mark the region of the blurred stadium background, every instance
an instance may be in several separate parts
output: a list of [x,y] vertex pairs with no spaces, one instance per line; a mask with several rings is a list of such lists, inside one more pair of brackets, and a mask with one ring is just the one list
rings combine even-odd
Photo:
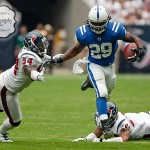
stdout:
[[[126,43],[119,42],[120,47],[120,51],[116,55],[116,72],[121,73],[150,73],[150,40],[149,36],[150,16],[150,0],[87,0],[37,0],[0,0],[0,5],[6,5],[16,12],[16,17],[17,23],[15,24],[16,32],[7,38],[0,38],[0,70],[3,71],[11,67],[14,63],[17,55],[22,46],[23,35],[28,31],[35,29],[41,31],[44,35],[48,37],[50,43],[49,54],[55,55],[57,53],[63,53],[76,41],[75,34],[75,29],[86,21],[88,14],[89,10],[92,6],[96,4],[100,4],[106,7],[109,11],[113,19],[113,21],[117,21],[121,23],[126,26],[127,30],[129,30],[138,36],[143,40],[144,45],[146,49],[146,54],[144,58],[138,62],[131,64],[127,63],[122,57],[121,52]],[[67,72],[71,72],[72,66],[75,60],[84,56],[87,54],[86,50],[75,58],[66,62],[62,65],[53,70],[50,67],[47,72],[50,73],[55,72],[55,70],[59,70]]]

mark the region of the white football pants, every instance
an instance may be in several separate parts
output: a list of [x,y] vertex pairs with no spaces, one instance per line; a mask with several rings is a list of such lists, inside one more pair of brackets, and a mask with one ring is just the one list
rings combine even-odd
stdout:
[[4,110],[7,115],[9,119],[10,123],[14,124],[21,121],[22,117],[22,115],[19,102],[18,95],[18,94],[13,93],[5,88],[3,83],[1,79],[0,81],[0,94],[1,92],[0,99],[0,110]]
[[115,87],[116,81],[115,68],[115,64],[109,65],[111,66],[103,67],[101,66],[90,62],[90,63],[87,64],[87,70],[92,83],[96,92],[97,99],[99,97],[106,97],[108,101],[111,96],[111,92],[114,87]]

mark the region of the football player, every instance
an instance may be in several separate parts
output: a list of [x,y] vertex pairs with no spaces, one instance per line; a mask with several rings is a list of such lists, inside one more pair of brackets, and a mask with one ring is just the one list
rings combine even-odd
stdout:
[[97,112],[95,115],[95,122],[97,126],[97,127],[94,132],[91,133],[87,136],[83,138],[80,138],[73,140],[74,142],[81,141],[87,141],[85,140],[96,142],[126,142],[129,140],[136,139],[134,140],[143,139],[150,139],[150,114],[148,113],[143,112],[137,113],[127,113],[123,114],[120,112],[118,112],[118,108],[117,105],[111,102],[107,102],[107,107],[108,121],[111,127],[111,131],[113,132],[115,137],[108,139],[102,139],[100,138],[102,134],[102,127],[99,115]]
[[46,55],[48,47],[48,42],[46,38],[40,33],[36,31],[32,31],[28,33],[27,33],[24,38],[24,46],[23,48],[20,52],[16,60],[16,63],[9,69],[0,74],[0,94],[1,92],[0,99],[0,112],[5,111],[6,114],[8,118],[4,121],[0,127],[0,142],[13,142],[8,137],[7,131],[12,129],[16,127],[21,123],[22,115],[19,103],[18,94],[19,93],[25,88],[29,86],[33,81],[37,81],[44,82],[44,62],[47,60],[51,59],[51,57],[47,55]]
[[[107,120],[108,119],[107,112],[107,108],[106,101],[110,96],[111,92],[115,85],[115,81],[116,79],[114,62],[115,56],[118,46],[118,40],[122,40],[126,42],[133,42],[137,44],[138,49],[134,51],[137,53],[134,57],[128,59],[128,61],[133,62],[140,58],[144,55],[145,51],[142,44],[141,40],[139,38],[128,32],[126,30],[123,25],[118,22],[110,22],[111,17],[106,9],[102,6],[98,5],[92,7],[90,11],[89,11],[87,23],[77,28],[76,31],[77,42],[62,55],[60,57],[56,57],[51,60],[50,63],[52,65],[58,64],[63,62],[74,57],[87,47],[88,47],[89,51],[87,68],[88,74],[91,80],[93,85],[96,92],[96,102],[97,110],[99,114],[102,125],[103,133],[106,139],[111,137],[113,134],[110,129],[111,128]],[[86,99],[85,102],[86,104]]]

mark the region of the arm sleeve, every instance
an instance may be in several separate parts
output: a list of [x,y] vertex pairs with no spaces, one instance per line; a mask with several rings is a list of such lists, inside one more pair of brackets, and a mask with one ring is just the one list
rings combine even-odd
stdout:
[[76,36],[77,40],[81,45],[85,45],[86,46],[84,38],[84,35],[82,33],[82,29],[81,28],[83,27],[78,27],[76,30]]
[[126,33],[126,29],[125,28],[122,24],[118,23],[118,28],[117,35],[120,40],[121,40],[125,37]]
[[105,139],[101,142],[123,142],[123,139],[121,137],[118,137],[109,139],[105,140]]

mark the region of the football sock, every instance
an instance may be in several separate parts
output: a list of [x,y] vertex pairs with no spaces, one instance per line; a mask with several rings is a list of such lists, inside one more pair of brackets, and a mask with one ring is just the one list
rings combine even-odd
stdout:
[[100,120],[103,120],[108,119],[107,113],[107,109],[106,98],[102,97],[98,97],[100,98],[97,98],[96,102],[97,110],[100,116]]
[[7,118],[0,127],[0,132],[1,134],[5,134],[7,131],[12,129],[13,128],[15,127],[13,126],[9,123],[9,119]]

